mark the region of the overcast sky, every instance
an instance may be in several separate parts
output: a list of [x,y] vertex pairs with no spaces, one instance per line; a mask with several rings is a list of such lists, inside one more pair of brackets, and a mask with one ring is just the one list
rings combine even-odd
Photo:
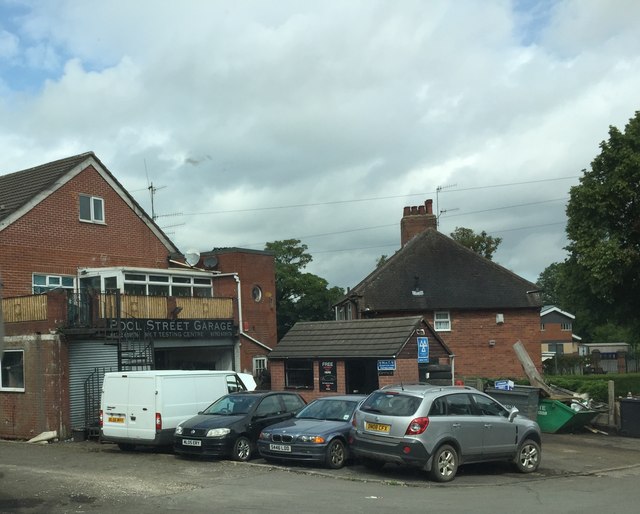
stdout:
[[549,264],[565,259],[565,209],[570,189],[597,154],[611,124],[621,129],[640,107],[640,3],[636,0],[511,1],[485,0],[401,0],[112,1],[0,0],[0,175],[92,150],[151,215],[150,184],[157,188],[153,208],[156,219],[183,252],[233,246],[263,250],[265,242],[293,238],[307,244],[314,260],[307,270],[328,280],[331,286],[353,287],[373,269],[378,256],[399,250],[402,208],[433,199],[442,234],[463,226],[504,239],[493,260],[533,282]]

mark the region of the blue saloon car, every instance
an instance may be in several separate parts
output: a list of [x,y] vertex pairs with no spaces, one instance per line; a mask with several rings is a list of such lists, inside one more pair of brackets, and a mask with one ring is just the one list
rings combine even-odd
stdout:
[[258,439],[258,448],[260,455],[268,461],[283,460],[308,461],[322,464],[332,469],[338,469],[344,466],[349,457],[347,441],[354,412],[357,407],[367,396],[361,395],[344,395],[342,396],[330,396],[317,399],[305,407],[293,418],[268,427],[262,430]]

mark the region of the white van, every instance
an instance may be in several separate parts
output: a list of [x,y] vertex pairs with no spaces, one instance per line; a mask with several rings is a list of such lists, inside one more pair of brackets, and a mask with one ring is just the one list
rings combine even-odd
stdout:
[[150,371],[126,371],[106,373],[103,382],[100,410],[101,440],[116,443],[122,450],[132,450],[136,445],[159,446],[167,446],[172,444],[174,431],[178,423],[195,415],[219,398],[231,392],[256,389],[254,384],[245,384],[239,374],[233,371],[209,371],[154,370]]

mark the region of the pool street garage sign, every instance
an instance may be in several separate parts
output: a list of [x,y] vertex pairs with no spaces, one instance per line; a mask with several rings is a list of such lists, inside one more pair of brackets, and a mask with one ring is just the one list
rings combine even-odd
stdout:
[[123,320],[109,319],[108,326],[110,330],[121,330],[121,336],[130,339],[148,339],[181,338],[187,339],[233,337],[234,331],[233,320],[193,319],[181,319],[177,320],[136,318]]

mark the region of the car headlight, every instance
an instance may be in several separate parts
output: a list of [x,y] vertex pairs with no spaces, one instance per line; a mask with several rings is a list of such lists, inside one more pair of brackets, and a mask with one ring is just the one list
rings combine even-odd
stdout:
[[265,432],[261,432],[259,435],[259,439],[264,440],[269,440],[270,438],[270,434]]
[[325,442],[325,440],[322,436],[312,435],[303,435],[299,438],[301,442],[308,442],[312,443],[321,444]]
[[215,429],[211,429],[206,433],[206,437],[223,437],[229,434],[232,431],[228,428],[213,428]]
[[182,435],[183,431],[183,429],[182,424],[178,424],[176,427],[175,431],[175,435]]

